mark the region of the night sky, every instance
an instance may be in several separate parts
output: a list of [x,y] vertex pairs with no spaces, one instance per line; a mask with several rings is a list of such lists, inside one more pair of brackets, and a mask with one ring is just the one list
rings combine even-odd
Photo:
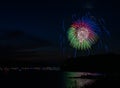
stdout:
[[0,45],[1,51],[8,51],[8,50],[12,51],[16,51],[23,50],[21,51],[28,50],[37,50],[42,52],[43,51],[47,52],[51,50],[59,50],[60,44],[59,38],[60,34],[62,31],[62,25],[63,19],[66,23],[64,24],[67,26],[70,24],[66,24],[70,23],[72,14],[77,13],[81,13],[86,11],[92,11],[98,15],[99,16],[103,17],[105,21],[107,30],[111,33],[110,46],[110,51],[113,52],[119,52],[120,50],[120,39],[119,41],[120,33],[120,21],[119,4],[113,0],[91,0],[93,1],[85,0],[63,0],[65,1],[59,0],[48,0],[50,1],[43,0],[45,1],[37,2],[19,2],[10,3],[12,2],[4,3],[0,3]]

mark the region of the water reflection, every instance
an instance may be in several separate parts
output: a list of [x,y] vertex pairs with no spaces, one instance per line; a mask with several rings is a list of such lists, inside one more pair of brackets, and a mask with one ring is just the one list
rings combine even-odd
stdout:
[[64,73],[65,79],[65,88],[84,88],[88,86],[92,86],[92,84],[93,84],[99,79],[103,77],[103,74],[97,73],[83,72],[66,72]]

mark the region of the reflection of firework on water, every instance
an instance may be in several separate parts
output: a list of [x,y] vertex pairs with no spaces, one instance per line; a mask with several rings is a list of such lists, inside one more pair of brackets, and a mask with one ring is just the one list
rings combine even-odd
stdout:
[[[89,86],[96,82],[97,79],[93,78],[95,77],[102,76],[102,74],[95,73],[83,72],[66,72],[65,75],[65,83],[66,87],[64,88],[84,88],[85,86]],[[92,78],[87,78],[88,75],[94,77]],[[83,76],[84,76],[84,77],[83,78]]]
[[66,87],[67,88],[84,88],[85,86],[89,86],[93,84],[95,81],[96,80],[88,79],[70,79],[69,78],[68,83]]
[[90,19],[88,18],[82,18],[82,20],[80,20],[80,19],[74,22],[73,23],[69,29],[68,32],[68,39],[70,43],[74,48],[82,50],[90,49],[93,44],[95,44],[96,40],[97,42],[98,36],[95,30],[98,29],[97,24]]

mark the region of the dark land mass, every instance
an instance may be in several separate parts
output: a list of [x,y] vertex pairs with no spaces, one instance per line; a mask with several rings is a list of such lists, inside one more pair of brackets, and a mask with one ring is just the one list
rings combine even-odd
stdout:
[[57,54],[57,52],[53,54],[52,53],[54,52],[52,52],[47,55],[45,53],[41,52],[38,53],[34,52],[30,52],[28,53],[27,53],[23,54],[25,53],[19,54],[21,53],[16,53],[12,54],[10,53],[6,55],[4,53],[3,57],[1,54],[0,61],[0,66],[6,67],[4,66],[11,67],[22,67],[26,66],[31,67],[37,67],[35,66],[39,67],[50,66],[58,67],[63,71],[90,71],[107,72],[119,72],[120,62],[120,56],[119,54],[111,53],[95,55],[85,56],[83,56],[75,58],[68,58],[60,56],[59,51]]
[[119,70],[120,64],[120,55],[118,54],[113,53],[109,53],[107,54],[92,55],[90,56],[83,56],[76,58],[69,58],[68,60],[64,61],[63,70],[72,71],[84,71],[99,72],[120,72],[120,68]]

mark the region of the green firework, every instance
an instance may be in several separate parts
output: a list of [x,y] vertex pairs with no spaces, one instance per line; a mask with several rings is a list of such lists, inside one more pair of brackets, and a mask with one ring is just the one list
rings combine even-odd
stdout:
[[78,49],[79,50],[83,50],[90,49],[91,48],[91,44],[90,41],[86,40],[86,39],[82,41],[84,42],[80,42],[76,35],[76,29],[74,27],[70,27],[68,31],[68,39],[70,43],[70,45],[74,48]]

